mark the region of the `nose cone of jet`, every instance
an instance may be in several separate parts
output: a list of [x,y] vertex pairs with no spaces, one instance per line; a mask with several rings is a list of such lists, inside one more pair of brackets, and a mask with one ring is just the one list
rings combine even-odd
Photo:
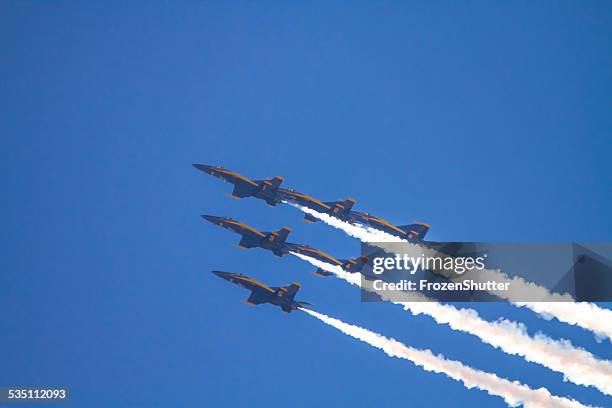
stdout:
[[196,164],[192,164],[193,167],[197,169],[206,173],[210,173],[213,168],[213,166],[208,165]]
[[226,280],[230,280],[229,279],[232,275],[232,274],[228,272],[216,271],[212,271],[212,273]]
[[201,215],[201,217],[210,222],[215,224],[219,224],[223,218],[224,217],[220,217],[211,215],[207,215],[203,214],[205,215]]

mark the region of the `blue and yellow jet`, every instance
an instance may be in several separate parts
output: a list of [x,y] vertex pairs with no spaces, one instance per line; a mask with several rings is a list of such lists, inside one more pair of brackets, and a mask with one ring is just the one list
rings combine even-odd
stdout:
[[368,226],[374,229],[379,230],[408,241],[423,241],[425,236],[430,229],[430,225],[425,223],[419,222],[412,224],[400,226],[396,226],[387,221],[364,212],[351,211],[351,222]]
[[245,249],[258,247],[272,251],[276,256],[281,257],[297,247],[297,244],[287,243],[286,240],[291,230],[288,226],[275,231],[269,232],[261,232],[243,223],[228,217],[224,217],[208,215],[202,215],[203,218],[214,224],[237,233],[243,236],[237,246]]
[[[331,265],[342,267],[346,272],[359,272],[367,262],[368,257],[362,256],[358,258],[345,260],[339,260],[319,250],[304,244],[298,244],[285,242],[291,230],[287,226],[276,231],[268,232],[262,232],[241,222],[228,217],[224,217],[208,215],[202,215],[203,218],[214,224],[242,235],[242,237],[237,246],[245,249],[258,247],[269,250],[279,257],[291,252],[298,253]],[[313,273],[321,277],[332,275],[332,274],[320,268]]]
[[[320,213],[325,214],[343,221],[355,224],[362,224],[400,238],[411,241],[422,241],[429,230],[430,226],[427,224],[419,222],[412,224],[401,226],[396,226],[385,220],[371,215],[367,213],[352,210],[356,200],[352,198],[338,201],[322,202],[308,195],[296,191],[292,189],[282,189],[278,192],[282,197],[282,201],[292,202]],[[310,214],[306,214],[303,219],[308,222],[318,222],[317,218]]]
[[220,166],[216,166],[197,164],[193,164],[193,167],[203,172],[233,184],[234,188],[231,197],[236,198],[255,197],[263,200],[272,207],[278,204],[283,199],[279,193],[279,186],[284,181],[283,177],[277,176],[270,179],[258,180],[253,180],[234,172],[226,169]]
[[254,306],[265,303],[269,303],[280,307],[284,312],[289,313],[294,310],[307,306],[311,306],[310,303],[298,301],[294,300],[295,295],[299,290],[301,286],[299,283],[293,283],[284,287],[270,287],[258,281],[238,273],[217,271],[213,271],[214,274],[226,280],[251,291],[249,298],[244,303]]

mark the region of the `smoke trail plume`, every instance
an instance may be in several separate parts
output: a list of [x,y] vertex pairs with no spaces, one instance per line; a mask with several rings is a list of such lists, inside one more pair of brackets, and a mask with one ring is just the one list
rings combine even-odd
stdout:
[[[612,310],[602,308],[594,304],[585,302],[574,302],[570,295],[551,293],[547,289],[517,277],[510,277],[498,270],[484,270],[475,277],[474,281],[483,282],[493,280],[500,283],[509,282],[510,291],[495,291],[491,293],[511,302],[516,306],[528,308],[549,320],[555,318],[559,321],[567,324],[574,325],[593,332],[598,339],[607,338],[612,342]],[[319,219],[327,224],[343,231],[349,235],[367,243],[374,244],[386,250],[391,248],[384,243],[403,242],[410,245],[415,245],[404,240],[381,231],[375,230],[370,227],[352,224],[302,206],[291,204],[302,211]],[[524,294],[529,293],[528,298],[535,299],[542,299],[542,302],[515,302],[518,293]]]
[[513,302],[516,306],[528,308],[537,313],[547,320],[554,318],[564,323],[581,327],[594,333],[599,341],[605,337],[612,342],[612,310],[601,308],[595,304],[584,302],[571,303],[565,302]]
[[439,324],[447,324],[451,329],[471,334],[477,337],[482,341],[508,354],[521,356],[526,360],[563,374],[565,379],[579,385],[595,387],[604,394],[612,395],[612,362],[598,359],[585,349],[576,347],[568,340],[556,340],[538,332],[533,338],[528,334],[524,325],[506,319],[490,322],[482,319],[474,309],[458,309],[452,305],[439,303],[417,292],[405,294],[415,300],[411,302],[396,302],[377,292],[368,280],[361,281],[361,274],[345,272],[341,267],[328,264],[300,254],[294,253],[298,257],[341,278],[346,281],[365,290],[379,294],[385,300],[401,306],[414,315],[424,314],[430,316]]
[[429,350],[416,349],[405,345],[395,340],[370,331],[365,329],[308,309],[300,309],[312,316],[350,336],[382,350],[389,356],[408,360],[427,371],[444,374],[450,378],[460,382],[468,389],[476,388],[485,391],[490,395],[501,397],[511,407],[521,404],[528,408],[573,407],[585,407],[581,403],[575,400],[552,395],[546,388],[533,389],[516,381],[510,381],[493,374],[471,368],[458,361],[449,360],[441,355],[435,355]]
[[327,214],[317,212],[309,208],[290,202],[285,201],[283,202],[294,207],[322,221],[327,224],[343,231],[349,235],[362,241],[363,242],[373,242],[377,243],[388,242],[404,242],[401,238],[396,237],[383,231],[377,230],[368,226],[353,224],[339,220],[338,219]]

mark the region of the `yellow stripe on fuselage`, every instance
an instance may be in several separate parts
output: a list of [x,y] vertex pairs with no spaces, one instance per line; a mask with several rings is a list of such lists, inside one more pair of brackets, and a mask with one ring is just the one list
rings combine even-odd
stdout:
[[384,220],[374,217],[370,216],[366,216],[366,219],[370,221],[376,222],[380,224],[384,225],[402,234],[406,234],[404,231]]
[[328,260],[333,264],[337,265],[341,265],[341,264],[338,260],[327,254],[319,250],[312,248],[305,248],[308,252],[317,254],[317,255]]
[[317,204],[327,209],[330,209],[331,207],[321,202],[314,198],[304,194],[296,192],[290,192],[289,194],[295,197],[299,197],[307,201],[309,201]]
[[234,172],[228,170],[222,169],[224,170],[214,170],[217,172],[225,175],[234,177],[238,179],[254,186],[258,186],[256,185],[258,184],[251,180],[246,177]]
[[274,293],[274,290],[262,283],[255,280],[254,279],[242,276],[238,276],[240,277],[232,277],[235,279],[243,282],[250,283],[261,288],[270,292]]
[[249,226],[238,221],[232,220],[226,220],[225,222],[232,225],[245,229],[259,236],[264,237],[265,235],[261,232]]

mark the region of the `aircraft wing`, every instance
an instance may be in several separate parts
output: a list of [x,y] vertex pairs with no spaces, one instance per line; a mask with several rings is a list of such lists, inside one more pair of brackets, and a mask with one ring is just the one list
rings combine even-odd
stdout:
[[231,195],[234,197],[239,198],[243,198],[251,196],[253,191],[253,186],[247,183],[241,182],[236,182],[233,190]]
[[244,248],[254,248],[259,246],[259,242],[256,242],[251,238],[247,236],[243,236],[239,243],[238,244],[239,247]]
[[334,275],[333,273],[326,271],[320,268],[319,268],[314,272],[312,272],[316,275],[320,277],[325,277]]
[[251,294],[247,300],[246,303],[254,305],[265,303],[268,301],[268,297],[264,296],[263,292],[255,289],[251,293]]

